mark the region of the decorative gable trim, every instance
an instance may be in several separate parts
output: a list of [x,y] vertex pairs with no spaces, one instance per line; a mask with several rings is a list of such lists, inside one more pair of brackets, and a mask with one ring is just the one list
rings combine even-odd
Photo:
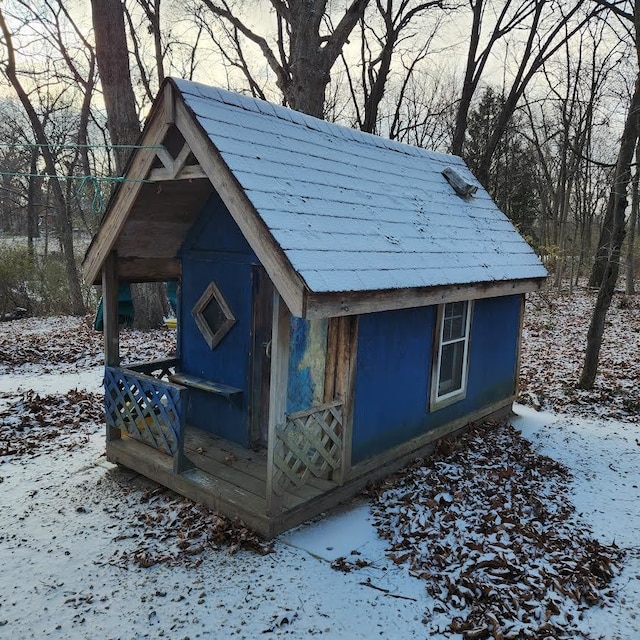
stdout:
[[189,147],[238,226],[267,272],[292,314],[305,318],[305,307],[306,287],[301,278],[293,268],[267,227],[257,213],[241,187],[218,152],[185,104],[182,99],[175,99],[175,122]]
[[[129,214],[143,185],[142,180],[146,178],[157,156],[153,147],[161,145],[171,124],[157,114],[159,108],[153,110],[149,121],[142,136],[144,147],[135,151],[124,173],[131,179],[123,182],[113,196],[104,218],[86,253],[83,265],[85,280],[90,283],[99,283],[102,265],[113,248],[127,220]],[[168,83],[163,91],[173,91],[173,87]]]

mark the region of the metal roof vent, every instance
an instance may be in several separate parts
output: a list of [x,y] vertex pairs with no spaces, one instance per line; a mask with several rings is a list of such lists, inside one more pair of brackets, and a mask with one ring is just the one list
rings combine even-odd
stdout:
[[442,174],[458,195],[466,198],[471,197],[478,191],[478,186],[473,184],[468,181],[454,169],[450,167],[447,167],[442,170]]

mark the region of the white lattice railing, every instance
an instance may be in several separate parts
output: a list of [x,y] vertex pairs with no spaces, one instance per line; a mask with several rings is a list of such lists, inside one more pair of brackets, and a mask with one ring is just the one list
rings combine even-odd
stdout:
[[276,493],[283,494],[291,485],[301,486],[308,482],[310,477],[328,479],[332,473],[340,469],[342,463],[343,441],[343,416],[342,403],[337,401],[287,415],[285,424],[276,429],[276,440],[274,444],[273,462],[276,470],[273,487]]

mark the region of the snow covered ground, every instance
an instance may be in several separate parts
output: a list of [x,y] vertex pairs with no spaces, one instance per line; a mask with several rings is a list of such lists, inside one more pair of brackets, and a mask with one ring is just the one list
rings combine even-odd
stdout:
[[[72,425],[78,440],[62,447],[45,440],[34,454],[0,456],[0,638],[236,638],[320,636],[324,638],[463,638],[461,634],[433,630],[434,601],[422,579],[410,575],[409,563],[393,561],[389,541],[379,536],[372,510],[373,498],[364,496],[336,513],[278,537],[270,554],[238,549],[198,533],[202,512],[136,475],[113,466],[104,459],[103,427],[96,421]],[[634,640],[640,637],[640,425],[635,421],[536,412],[517,404],[513,423],[539,452],[565,464],[573,473],[568,490],[583,534],[587,526],[605,546],[614,543],[626,552],[603,606],[581,607],[570,637]],[[20,439],[26,431],[13,414],[30,389],[43,397],[79,389],[91,394],[100,392],[101,370],[95,359],[95,345],[68,358],[66,367],[52,366],[63,358],[64,346],[49,346],[45,338],[38,349],[52,349],[47,358],[34,354],[23,364],[0,357],[0,442],[7,432]],[[70,321],[61,319],[39,323],[32,320],[0,325],[0,332],[45,334]],[[186,528],[193,544],[176,534]],[[9,349],[0,336],[0,356]],[[624,356],[637,363],[637,351]],[[592,415],[604,415],[599,404]]]

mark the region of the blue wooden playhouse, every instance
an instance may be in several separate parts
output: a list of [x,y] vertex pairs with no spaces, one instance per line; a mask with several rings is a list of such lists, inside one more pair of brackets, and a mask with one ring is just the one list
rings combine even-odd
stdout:
[[[362,487],[429,449],[437,439],[486,416],[510,409],[516,389],[524,293],[539,288],[547,274],[537,257],[457,157],[438,154],[341,127],[266,102],[182,80],[168,80],[163,86],[126,173],[129,178],[115,193],[83,263],[87,280],[103,285],[105,328],[105,403],[108,457],[271,536],[355,495]],[[176,358],[119,367],[117,292],[121,282],[174,281],[178,283],[178,353]]]

